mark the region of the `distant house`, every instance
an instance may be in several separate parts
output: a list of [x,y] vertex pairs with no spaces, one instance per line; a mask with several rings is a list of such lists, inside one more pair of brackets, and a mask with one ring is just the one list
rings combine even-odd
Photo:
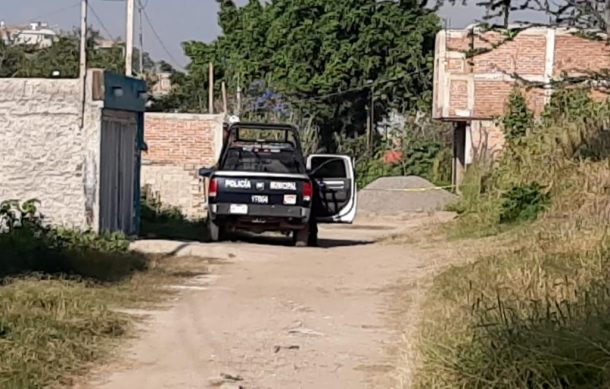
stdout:
[[98,49],[108,49],[113,48],[118,45],[124,45],[124,43],[116,41],[116,40],[101,38],[95,40],[95,48]]
[[577,35],[571,30],[560,28],[528,28],[509,40],[498,32],[480,30],[476,25],[463,30],[448,30],[439,32],[436,37],[433,106],[433,118],[452,123],[454,127],[454,149],[453,184],[461,183],[465,169],[478,156],[494,157],[504,146],[504,136],[495,120],[502,116],[510,93],[522,80],[539,83],[547,87],[526,89],[524,92],[530,108],[536,113],[541,113],[551,97],[553,92],[548,83],[566,76],[575,76],[610,68],[610,48],[604,40],[590,40]]
[[45,23],[40,22],[32,23],[26,26],[6,26],[4,22],[0,22],[0,36],[4,43],[9,44],[19,44],[36,46],[40,48],[44,48],[52,46],[58,36],[58,32],[52,29]]
[[171,73],[167,72],[158,72],[150,75],[149,77],[152,82],[152,96],[156,98],[162,97],[167,95],[171,93],[172,89],[171,77]]

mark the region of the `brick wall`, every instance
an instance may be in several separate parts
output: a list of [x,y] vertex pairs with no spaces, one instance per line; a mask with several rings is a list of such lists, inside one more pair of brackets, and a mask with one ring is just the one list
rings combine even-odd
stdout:
[[[512,76],[537,82],[546,83],[565,74],[569,76],[581,75],[586,71],[596,71],[610,68],[610,47],[602,41],[594,41],[572,35],[569,31],[558,29],[533,28],[522,32],[513,40],[503,43],[491,51],[467,58],[466,51],[473,49],[490,49],[492,43],[501,42],[503,38],[496,32],[477,33],[473,35],[466,31],[442,31],[437,38],[434,83],[435,89],[434,114],[438,119],[453,120],[491,120],[503,114],[507,98],[514,86],[518,85],[518,79]],[[550,95],[539,89],[527,91],[526,96],[531,109],[538,113],[542,111]],[[470,85],[466,88],[462,80],[466,80]],[[464,102],[470,102],[466,108]]]
[[555,59],[553,73],[555,77],[559,77],[563,72],[567,72],[571,74],[582,74],[584,70],[593,71],[597,71],[610,68],[610,47],[604,42],[588,40],[572,35],[558,35],[555,41]]
[[171,114],[148,113],[145,117],[145,141],[149,150],[143,154],[142,179],[142,185],[149,188],[160,200],[164,205],[177,207],[189,218],[201,218],[204,214],[204,182],[198,175],[198,169],[205,166],[211,166],[215,164],[222,145],[222,115]]
[[[472,158],[493,157],[500,153],[504,145],[503,133],[496,120],[503,115],[510,94],[514,88],[521,85],[521,79],[544,84],[563,76],[578,76],[590,71],[598,71],[610,68],[610,47],[604,41],[595,41],[572,35],[570,31],[559,29],[533,28],[521,32],[511,41],[505,41],[504,37],[496,32],[444,31],[439,32],[436,39],[433,105],[433,114],[436,119],[455,122],[467,122],[469,131],[465,146],[466,154]],[[537,114],[541,113],[552,95],[552,91],[539,88],[523,88],[528,107]],[[592,97],[599,99],[608,98],[605,94],[595,91]],[[477,49],[482,52],[470,58],[466,53]]]
[[489,120],[475,120],[470,122],[471,140],[471,145],[466,146],[470,149],[474,159],[494,159],[502,150],[505,142],[504,135],[501,128],[493,121]]

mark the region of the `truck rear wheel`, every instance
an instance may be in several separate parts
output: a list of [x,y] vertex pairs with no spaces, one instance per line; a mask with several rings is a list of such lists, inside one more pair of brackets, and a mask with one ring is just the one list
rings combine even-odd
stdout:
[[308,226],[304,228],[299,230],[294,230],[293,233],[293,245],[296,247],[306,247],[309,245],[310,233],[310,227]]

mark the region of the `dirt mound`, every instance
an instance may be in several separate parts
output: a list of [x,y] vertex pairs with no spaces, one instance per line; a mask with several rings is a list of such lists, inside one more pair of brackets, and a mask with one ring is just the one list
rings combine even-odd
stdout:
[[443,189],[435,189],[435,185],[425,179],[415,176],[400,176],[396,177],[386,177],[380,178],[370,184],[359,192],[358,207],[361,213],[387,215],[407,212],[419,212],[443,210],[449,204],[456,200],[457,196]]

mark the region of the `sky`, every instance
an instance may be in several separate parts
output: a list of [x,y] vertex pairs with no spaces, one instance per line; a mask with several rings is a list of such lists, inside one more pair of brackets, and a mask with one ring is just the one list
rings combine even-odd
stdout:
[[[157,60],[163,59],[180,68],[188,63],[180,44],[185,41],[195,40],[208,42],[217,37],[220,32],[217,22],[217,5],[215,0],[141,0],[146,12],[154,28],[154,32],[145,18],[143,23],[144,39],[144,48]],[[80,0],[0,0],[0,21],[4,21],[7,25],[20,24],[37,21],[46,22],[50,25],[62,29],[69,30],[80,24]],[[126,4],[125,0],[90,0],[89,24],[109,38],[117,38],[125,35],[125,26]],[[444,7],[440,12],[440,16],[444,18],[448,28],[461,28],[481,18],[482,14],[476,6],[460,6]],[[237,0],[237,4],[243,4],[248,0]],[[139,24],[136,17],[136,30]]]

